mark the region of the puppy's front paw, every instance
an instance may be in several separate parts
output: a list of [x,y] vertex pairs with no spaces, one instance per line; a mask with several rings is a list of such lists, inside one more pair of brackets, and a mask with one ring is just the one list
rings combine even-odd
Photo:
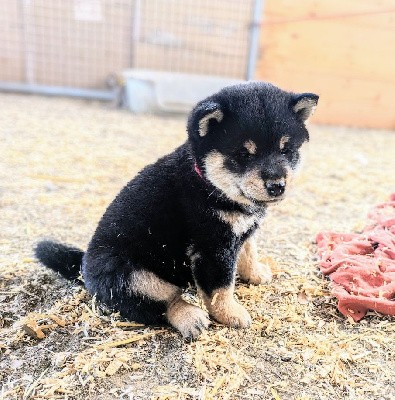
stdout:
[[272,273],[270,267],[267,265],[259,262],[253,267],[255,268],[251,271],[247,281],[249,283],[257,285],[271,282],[272,278]]
[[212,315],[217,321],[225,325],[236,328],[246,328],[250,326],[252,321],[250,315],[246,309],[242,305],[237,303],[234,299],[225,305],[217,307],[216,311],[213,312]]
[[207,313],[198,307],[190,304],[181,299],[180,298],[177,302],[170,306],[166,314],[169,323],[178,330],[179,330],[183,337],[190,340],[196,339],[202,332],[204,330],[208,328],[210,321]]

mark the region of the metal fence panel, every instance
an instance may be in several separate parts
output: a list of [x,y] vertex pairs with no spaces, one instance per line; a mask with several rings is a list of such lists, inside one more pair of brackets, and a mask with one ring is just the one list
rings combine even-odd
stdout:
[[180,72],[186,72],[216,75],[238,78],[245,78],[249,46],[249,27],[252,15],[252,1],[207,0],[203,1],[189,0],[180,1],[176,0],[158,0],[154,1],[140,1],[141,5],[137,17],[140,21],[140,28],[135,39],[136,56],[135,61],[137,67]]
[[255,0],[62,0],[0,0],[0,85],[13,83],[21,85],[91,89],[105,89],[108,76],[129,68],[141,68],[174,72],[185,72],[245,79],[248,62],[251,24]]

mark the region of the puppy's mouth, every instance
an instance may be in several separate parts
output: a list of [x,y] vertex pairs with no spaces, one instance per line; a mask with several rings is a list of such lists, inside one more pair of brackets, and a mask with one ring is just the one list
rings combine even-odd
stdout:
[[284,201],[284,197],[280,197],[282,198],[271,199],[266,201],[266,203],[278,203],[282,201],[283,199]]
[[244,192],[242,188],[239,186],[237,186],[239,190],[241,195],[249,201],[255,204],[260,206],[264,206],[268,204],[275,204],[281,202],[283,199],[284,201],[284,196],[279,197],[270,199],[258,199],[254,197],[250,196]]

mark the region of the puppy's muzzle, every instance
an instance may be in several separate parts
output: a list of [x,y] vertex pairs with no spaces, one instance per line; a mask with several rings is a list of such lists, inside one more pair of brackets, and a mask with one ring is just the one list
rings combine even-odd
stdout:
[[271,181],[269,180],[265,182],[265,187],[267,192],[270,197],[277,198],[283,195],[285,191],[285,180],[277,180]]

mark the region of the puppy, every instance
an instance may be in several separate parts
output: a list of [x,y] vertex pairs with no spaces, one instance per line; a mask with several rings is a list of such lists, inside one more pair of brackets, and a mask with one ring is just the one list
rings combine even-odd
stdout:
[[88,291],[127,319],[147,324],[169,323],[186,338],[195,338],[210,324],[206,311],[185,301],[182,297],[183,290],[190,285],[195,285],[211,317],[224,325],[240,328],[248,327],[252,319],[245,308],[234,299],[235,278],[237,272],[243,281],[258,285],[271,280],[271,271],[259,262],[254,236],[269,206],[282,200],[286,194],[289,182],[299,162],[299,149],[309,137],[305,122],[317,105],[318,96],[311,93],[295,94],[284,91],[268,83],[253,82],[228,87],[198,103],[190,114],[187,127],[189,139],[170,154],[145,168],[127,184],[109,206],[100,221],[86,252],[54,242],[43,241],[36,246],[36,256],[45,265],[71,280],[77,280],[81,270],[84,283]]

